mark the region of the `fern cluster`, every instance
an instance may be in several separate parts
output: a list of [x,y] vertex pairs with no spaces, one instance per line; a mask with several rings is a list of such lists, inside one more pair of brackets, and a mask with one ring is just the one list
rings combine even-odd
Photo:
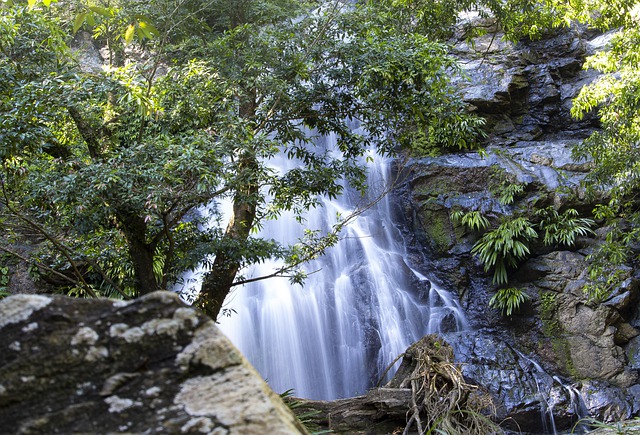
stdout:
[[[586,218],[581,218],[575,209],[569,209],[561,213],[551,207],[536,211],[535,216],[540,220],[535,223],[522,216],[510,217],[505,219],[498,227],[484,233],[480,239],[474,245],[471,252],[477,256],[483,264],[486,272],[494,268],[493,283],[503,285],[508,283],[507,268],[516,268],[520,262],[530,256],[530,243],[542,234],[543,243],[548,246],[555,245],[573,246],[577,236],[585,236],[594,232],[590,229],[594,224],[594,220]],[[460,224],[474,231],[479,231],[489,227],[489,220],[478,211],[463,212],[456,211],[451,214],[452,221]]]
[[508,280],[507,273],[507,266],[513,268],[517,267],[518,263],[530,254],[529,243],[534,239],[538,237],[533,225],[529,220],[523,217],[520,217],[504,221],[500,226],[493,230],[486,232],[477,243],[473,247],[471,252],[479,257],[484,266],[485,272],[494,267],[493,284],[507,284]]
[[[577,237],[592,234],[591,228],[594,224],[593,219],[581,218],[575,209],[568,209],[561,213],[551,206],[537,211],[533,214],[537,221],[533,222],[524,216],[513,216],[504,218],[500,225],[485,232],[472,248],[471,253],[477,256],[482,263],[486,272],[493,269],[493,284],[508,285],[508,270],[517,268],[520,263],[530,255],[530,244],[541,236],[544,244],[548,246],[555,245],[573,246]],[[505,288],[498,291],[490,301],[490,306],[500,309],[508,317],[528,298],[522,290],[515,288]],[[465,212],[458,210],[451,213],[451,220],[473,231],[483,231],[490,227],[490,221],[479,211]],[[511,188],[501,195],[500,202],[504,204],[512,202],[514,197],[524,191],[524,185],[511,184]]]
[[552,207],[547,208],[536,211],[536,215],[541,219],[538,225],[539,230],[544,233],[543,242],[546,245],[563,245],[570,246],[574,245],[576,236],[586,236],[591,233],[590,227],[594,225],[594,220],[586,218],[580,218],[578,212],[574,209],[568,209],[560,215],[557,210]]
[[471,211],[466,213],[462,211],[458,210],[451,213],[451,217],[452,221],[461,223],[464,226],[476,231],[484,230],[484,229],[488,228],[490,224],[488,219],[479,211]]

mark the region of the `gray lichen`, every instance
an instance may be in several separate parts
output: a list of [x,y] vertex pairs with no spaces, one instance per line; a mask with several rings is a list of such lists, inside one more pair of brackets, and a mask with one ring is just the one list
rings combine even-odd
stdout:
[[0,301],[0,328],[2,328],[9,324],[21,322],[29,318],[33,312],[37,311],[47,306],[51,301],[51,299],[47,297],[38,295],[25,295],[17,295],[6,298]]

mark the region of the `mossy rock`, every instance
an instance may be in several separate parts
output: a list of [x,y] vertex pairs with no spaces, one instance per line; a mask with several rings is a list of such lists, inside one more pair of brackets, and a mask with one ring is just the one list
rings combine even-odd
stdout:
[[424,207],[420,210],[419,214],[426,241],[435,254],[443,255],[447,253],[451,247],[455,244],[457,240],[455,232],[449,216],[448,210],[444,209],[434,210]]

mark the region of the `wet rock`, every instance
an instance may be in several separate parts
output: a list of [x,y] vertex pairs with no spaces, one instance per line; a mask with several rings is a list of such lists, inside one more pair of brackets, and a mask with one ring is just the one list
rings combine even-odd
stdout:
[[480,331],[464,331],[466,332],[445,334],[444,337],[454,350],[456,363],[461,364],[462,371],[466,379],[488,391],[493,398],[497,411],[497,420],[505,422],[501,425],[510,430],[524,430],[531,433],[545,433],[550,424],[552,417],[558,430],[570,428],[581,417],[575,412],[571,398],[565,386],[549,374],[534,360],[517,351],[505,342]]
[[[532,242],[532,257],[510,276],[509,285],[523,289],[529,299],[519,314],[507,320],[487,306],[495,288],[479,262],[469,252],[482,233],[458,227],[449,218],[452,210],[481,211],[496,225],[506,216],[552,205],[558,209],[575,208],[584,216],[592,212],[594,199],[587,199],[581,183],[592,168],[591,162],[574,160],[572,148],[600,126],[594,115],[578,121],[571,117],[572,100],[582,87],[596,78],[596,72],[581,70],[585,57],[602,48],[611,37],[578,29],[552,35],[540,41],[513,44],[482,39],[484,52],[464,43],[456,45],[470,79],[457,81],[474,112],[487,120],[488,137],[485,156],[469,153],[415,160],[404,186],[404,209],[408,211],[409,236],[419,243],[441,282],[457,290],[463,296],[470,324],[486,333],[486,338],[467,333],[463,338],[449,337],[467,377],[489,389],[497,400],[503,416],[517,414],[523,428],[545,431],[540,416],[546,403],[535,395],[534,369],[521,366],[522,358],[514,349],[522,350],[548,372],[573,381],[562,382],[552,376],[541,376],[537,384],[550,390],[546,404],[554,404],[554,412],[562,425],[574,420],[580,412],[572,409],[570,396],[578,394],[580,381],[590,379],[583,392],[591,397],[586,403],[589,413],[602,420],[614,415],[624,419],[635,400],[626,392],[636,385],[640,363],[640,333],[639,283],[632,270],[625,272],[628,279],[601,305],[590,302],[585,294],[587,256],[605,233],[603,229],[595,238],[581,238],[571,250]],[[525,184],[525,191],[511,206],[498,202],[499,183],[503,180]],[[592,386],[603,387],[604,396],[594,395]],[[615,404],[615,410],[600,406],[606,399]],[[573,394],[564,387],[573,383]],[[597,201],[606,200],[605,191]]]
[[278,396],[269,389],[257,373],[210,320],[184,305],[173,292],[157,292],[131,302],[75,299],[57,296],[17,295],[0,300],[0,432],[4,434],[105,433],[206,433],[225,434],[274,433],[283,434],[306,433]]
[[627,323],[617,323],[614,339],[615,344],[620,345],[626,344],[632,339],[640,335],[640,331]]
[[624,394],[623,390],[619,389],[600,381],[585,381],[582,386],[581,391],[582,398],[586,406],[594,416],[597,416],[597,420],[604,422],[618,422],[630,418],[633,410],[632,402],[629,401],[629,397]]
[[626,350],[625,351],[628,363],[629,368],[638,370],[640,367],[640,337],[635,337],[630,339],[626,346]]

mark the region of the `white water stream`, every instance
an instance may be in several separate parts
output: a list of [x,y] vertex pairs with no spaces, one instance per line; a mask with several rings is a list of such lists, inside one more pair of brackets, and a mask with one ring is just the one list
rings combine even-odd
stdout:
[[[293,388],[295,396],[329,400],[363,393],[376,383],[389,364],[412,343],[427,333],[465,329],[465,321],[456,299],[433,284],[409,262],[402,234],[392,220],[392,200],[387,196],[349,225],[342,233],[343,240],[324,256],[305,267],[310,274],[304,286],[290,285],[287,279],[281,278],[260,281],[235,289],[225,304],[225,308],[234,310],[235,314],[219,319],[221,328],[278,393]],[[276,221],[267,222],[260,235],[286,243],[292,243],[302,236],[304,228],[327,230],[336,222],[337,212],[346,217],[363,199],[354,191],[346,187],[344,196],[334,201],[323,200],[323,206],[310,212],[303,228],[289,215],[284,215]],[[386,188],[390,180],[390,161],[373,155],[368,183],[371,189],[370,198]],[[277,264],[265,263],[243,273],[248,278],[269,274]],[[274,161],[273,166],[284,172],[291,163]],[[331,140],[325,145],[331,149]]]

